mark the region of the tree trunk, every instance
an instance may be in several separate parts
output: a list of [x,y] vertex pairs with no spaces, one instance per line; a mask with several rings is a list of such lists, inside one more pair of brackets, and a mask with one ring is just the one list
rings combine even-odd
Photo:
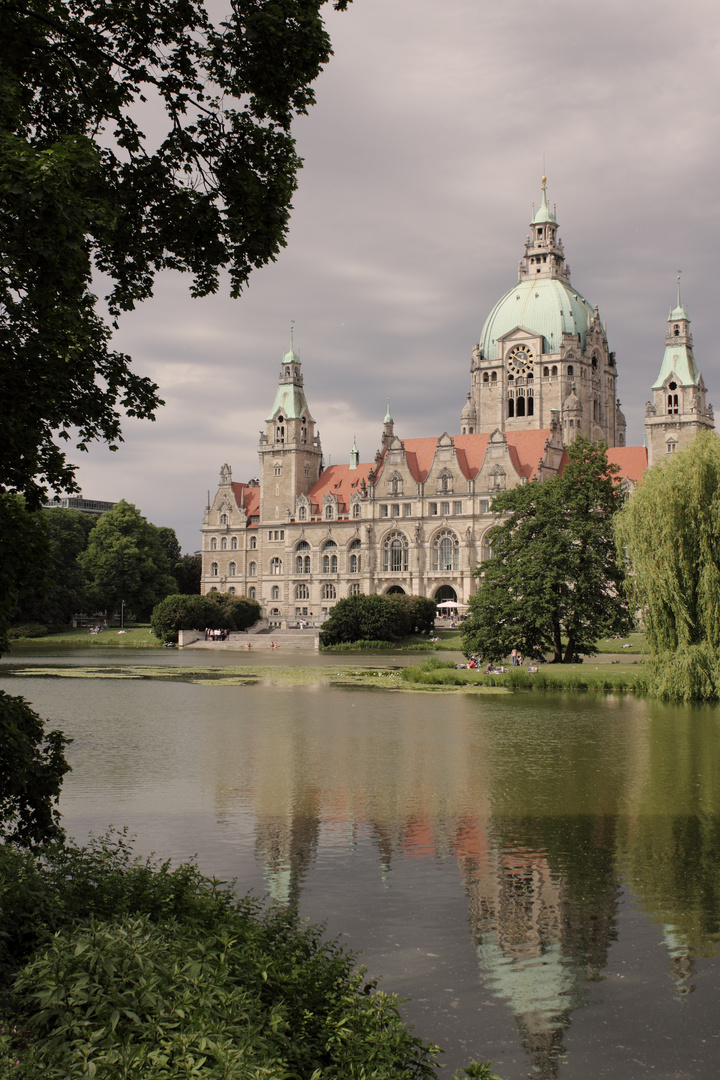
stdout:
[[567,664],[568,663],[572,662],[573,657],[574,653],[574,640],[575,642],[574,635],[571,631],[568,637],[568,641],[563,662]]
[[559,621],[553,619],[553,636],[554,654],[552,663],[562,663],[562,651],[561,630]]

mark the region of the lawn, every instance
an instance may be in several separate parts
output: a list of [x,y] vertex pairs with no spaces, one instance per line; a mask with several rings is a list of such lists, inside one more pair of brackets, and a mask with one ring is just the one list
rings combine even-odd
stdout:
[[38,637],[13,639],[10,644],[10,652],[14,644],[20,644],[24,647],[35,644],[45,646],[52,645],[94,648],[122,647],[127,648],[162,648],[161,642],[156,638],[149,625],[138,625],[121,631],[119,626],[113,626],[92,635],[87,628],[68,629],[59,633]]

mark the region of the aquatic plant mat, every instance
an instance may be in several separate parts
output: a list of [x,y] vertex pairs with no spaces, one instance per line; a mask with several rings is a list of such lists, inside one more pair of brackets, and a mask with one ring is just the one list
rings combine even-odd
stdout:
[[646,692],[645,666],[637,663],[593,666],[592,661],[577,665],[557,666],[543,665],[537,673],[530,673],[524,668],[511,669],[504,674],[486,675],[478,671],[457,668],[437,660],[429,660],[420,664],[402,667],[357,664],[337,667],[252,665],[195,668],[154,665],[66,665],[51,666],[11,664],[3,665],[0,674],[7,677],[29,677],[126,680],[151,679],[207,685],[245,686],[258,684],[284,686],[325,685],[335,687],[366,687],[400,691],[487,693],[503,693],[537,690],[625,691]]

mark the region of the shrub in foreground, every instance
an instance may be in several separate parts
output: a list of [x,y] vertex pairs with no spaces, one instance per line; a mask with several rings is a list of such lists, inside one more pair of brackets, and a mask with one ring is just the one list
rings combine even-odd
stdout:
[[435,601],[425,597],[401,595],[368,595],[360,594],[339,600],[332,609],[328,618],[321,628],[321,643],[326,646],[362,641],[387,641],[392,642],[415,633],[429,633],[433,630],[436,613]]
[[402,1025],[396,997],[378,992],[339,943],[324,940],[322,928],[302,926],[293,912],[279,909],[263,910],[259,901],[236,897],[188,865],[176,869],[133,860],[124,836],[98,841],[86,848],[48,848],[42,857],[7,846],[0,848],[0,965],[7,985],[12,979],[12,993],[6,1001],[0,1056],[20,1061],[12,1074],[21,1078],[48,1076],[172,1080],[184,1074],[215,1080],[285,1080],[290,1076],[311,1080],[391,1076],[400,1080],[428,1080],[436,1075],[433,1062],[437,1049],[422,1042]]

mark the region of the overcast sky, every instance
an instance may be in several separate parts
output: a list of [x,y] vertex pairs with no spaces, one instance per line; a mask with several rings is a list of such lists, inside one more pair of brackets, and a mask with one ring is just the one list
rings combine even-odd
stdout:
[[379,444],[387,397],[400,438],[456,433],[469,382],[470,352],[495,301],[515,283],[533,203],[539,201],[543,157],[574,286],[599,309],[618,360],[619,392],[632,445],[642,443],[644,406],[662,358],[668,311],[674,302],[677,269],[682,269],[682,295],[692,321],[696,357],[714,405],[720,405],[720,368],[716,343],[719,184],[720,16],[717,0],[368,0],[355,0],[346,14],[326,11],[335,54],[316,84],[317,106],[294,129],[303,162],[287,246],[272,266],[256,272],[240,301],[223,295],[192,301],[184,276],[168,273],[158,280],[155,298],[123,320],[114,345],[133,356],[136,370],[157,380],[166,403],[155,423],[125,421],[125,442],[114,455],[101,446],[81,456],[80,483],[87,498],[133,501],[154,524],[173,526],[185,551],[195,551],[208,488],[214,494],[221,464],[230,463],[235,481],[257,476],[257,438],[274,399],[280,360],[289,346],[290,322],[295,319],[295,345],[302,361],[307,398],[321,436],[326,462],[347,462],[354,434],[364,462],[372,459]]

